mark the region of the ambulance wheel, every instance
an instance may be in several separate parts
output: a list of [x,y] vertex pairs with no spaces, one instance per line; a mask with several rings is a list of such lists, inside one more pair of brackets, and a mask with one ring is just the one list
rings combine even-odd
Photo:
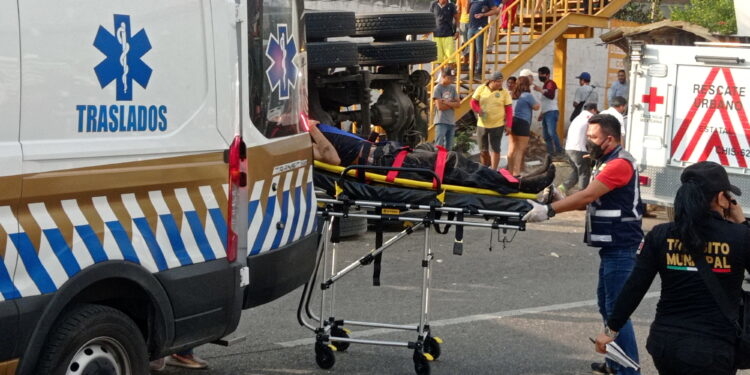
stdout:
[[320,368],[325,369],[329,369],[333,367],[335,363],[335,357],[333,351],[331,347],[322,343],[316,343],[315,346],[316,362]]
[[[350,338],[346,329],[336,326],[331,329],[331,336],[333,337]],[[331,342],[336,348],[337,350],[342,352],[347,350],[351,343],[347,342],[336,341],[332,339]]]
[[355,32],[355,16],[354,12],[344,11],[317,11],[305,10],[304,16],[306,31],[306,37],[308,41],[318,41],[330,37],[343,37],[351,35]]
[[405,65],[427,63],[434,61],[437,57],[437,48],[434,42],[429,40],[419,40],[417,41],[379,42],[365,43],[358,44],[358,59],[359,65],[366,66],[389,65]]
[[425,339],[423,345],[423,351],[428,354],[432,355],[433,359],[437,359],[440,357],[441,353],[440,339],[428,335]]
[[50,333],[37,369],[37,373],[58,375],[67,374],[145,374],[149,372],[148,363],[147,346],[138,326],[124,313],[111,307],[100,305],[83,304],[74,306],[57,320]]
[[[359,235],[367,232],[368,227],[367,218],[348,216],[350,217],[342,218],[340,220],[340,237],[349,237]],[[351,211],[351,213],[363,213],[366,211]]]
[[357,44],[348,42],[343,41],[339,42],[307,42],[308,65],[308,69],[312,70],[332,68],[356,66],[358,63]]
[[373,37],[377,40],[404,40],[406,35],[423,34],[431,33],[436,28],[435,16],[429,12],[410,12],[403,13],[357,14],[355,22],[356,32],[350,36],[365,37]]
[[413,358],[415,371],[417,375],[429,375],[431,371],[430,366],[429,360],[424,356],[426,355],[416,350],[414,352]]

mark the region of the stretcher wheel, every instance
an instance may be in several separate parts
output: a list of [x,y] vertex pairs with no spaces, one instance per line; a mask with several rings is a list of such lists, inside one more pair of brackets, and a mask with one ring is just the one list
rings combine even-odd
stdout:
[[[334,337],[349,338],[350,330],[336,326],[331,328],[331,336]],[[331,344],[335,346],[337,351],[346,351],[351,344],[348,342],[343,342],[331,340]]]
[[316,362],[320,368],[325,369],[329,369],[333,367],[335,363],[334,349],[333,345],[326,345],[322,343],[316,343],[315,346]]
[[416,374],[421,375],[429,375],[431,371],[429,362],[432,358],[430,354],[425,353],[415,350],[413,357],[414,365]]
[[441,350],[440,343],[443,341],[438,337],[433,337],[428,335],[425,339],[423,345],[423,351],[431,355],[435,359],[439,358],[441,354]]

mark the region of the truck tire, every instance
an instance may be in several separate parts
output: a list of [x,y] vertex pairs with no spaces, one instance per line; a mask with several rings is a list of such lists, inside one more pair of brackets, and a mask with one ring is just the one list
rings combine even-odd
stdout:
[[390,13],[368,14],[357,14],[356,19],[356,31],[350,36],[364,37],[385,38],[389,39],[414,34],[425,34],[433,32],[436,27],[435,17],[432,13],[426,12],[410,12],[408,13]]
[[308,69],[312,70],[330,68],[357,66],[358,63],[357,44],[349,42],[307,42],[308,64]]
[[36,373],[58,375],[91,373],[137,375],[149,373],[148,360],[145,341],[138,326],[124,313],[108,306],[87,304],[76,305],[61,316],[54,325],[48,337]]
[[354,12],[342,11],[314,11],[306,10],[304,13],[304,20],[306,27],[306,39],[309,41],[318,41],[330,37],[342,37],[352,35],[355,31],[355,16]]
[[421,41],[412,41],[382,42],[362,43],[358,44],[359,65],[365,66],[386,65],[403,65],[427,63],[437,60],[437,49],[434,42],[426,40]]

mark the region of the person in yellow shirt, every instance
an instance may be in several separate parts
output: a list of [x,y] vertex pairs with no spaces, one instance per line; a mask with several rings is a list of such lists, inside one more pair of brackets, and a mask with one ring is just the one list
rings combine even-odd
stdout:
[[503,76],[501,72],[494,72],[486,83],[477,88],[472,96],[470,104],[478,119],[477,128],[480,150],[480,162],[494,170],[498,169],[500,156],[501,140],[504,132],[508,132],[512,125],[513,112],[511,95],[508,91],[503,89]]
[[[460,41],[459,46],[464,43],[468,42],[468,33],[470,17],[469,14],[469,0],[457,0],[456,3],[458,11],[459,17],[459,32],[461,37]],[[461,63],[468,63],[468,48],[460,59],[462,59]]]

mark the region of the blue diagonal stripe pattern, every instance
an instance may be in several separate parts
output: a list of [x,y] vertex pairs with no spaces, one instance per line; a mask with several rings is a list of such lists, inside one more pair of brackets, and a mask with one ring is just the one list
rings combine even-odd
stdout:
[[265,240],[265,234],[267,234],[268,229],[272,220],[275,207],[276,203],[276,197],[272,194],[267,200],[266,210],[265,211],[260,229],[259,228],[258,234],[251,250],[250,255],[254,255],[259,253]]
[[180,232],[172,215],[170,214],[163,214],[159,216],[166,231],[171,245],[174,252],[179,261],[182,266],[189,265],[193,263],[188,254]]
[[226,251],[227,247],[227,225],[223,215],[219,208],[213,208],[208,210],[211,217],[215,227],[220,237],[225,251]]
[[79,225],[74,227],[83,241],[92,257],[94,263],[102,262],[108,260],[108,258],[98,238],[93,230],[90,226],[86,225]]
[[280,222],[284,224],[284,228],[278,228],[277,232],[271,247],[271,250],[278,248],[280,244],[286,229],[286,226],[288,214],[287,210],[289,205],[289,190],[283,192],[282,196],[283,202],[282,202]]
[[4,258],[0,257],[0,293],[2,293],[4,299],[7,300],[19,298],[21,297],[20,293],[13,283],[11,279],[8,271],[4,262]]
[[159,245],[154,235],[145,218],[134,218],[133,221],[143,237],[149,250],[150,251],[159,270],[160,271],[164,270],[168,268],[165,258]]
[[296,239],[295,236],[296,231],[299,220],[302,215],[300,206],[301,196],[301,187],[299,186],[295,188],[294,201],[295,212],[290,230],[290,235],[288,238],[287,244],[290,244]]
[[9,235],[11,240],[18,250],[20,256],[28,273],[42,294],[50,293],[55,291],[56,287],[47,271],[42,264],[34,247],[26,233],[17,233]]
[[48,240],[53,251],[59,260],[69,278],[81,271],[80,270],[80,266],[72,253],[70,248],[63,237],[59,229],[46,229],[42,231]]
[[206,261],[208,261],[216,259],[215,255],[211,248],[208,240],[200,220],[196,212],[194,211],[187,211],[184,213],[187,220],[199,249],[203,256]]
[[123,256],[123,259],[136,263],[140,264],[140,260],[127,233],[120,223],[116,221],[111,221],[105,223],[113,235],[115,241],[118,245]]
[[[302,234],[303,236],[309,233],[308,231],[309,215],[314,214],[315,208],[311,206],[313,205],[312,196],[312,183],[308,183],[306,187],[305,197],[307,210],[306,214],[303,221]],[[310,228],[311,230],[315,228]]]

